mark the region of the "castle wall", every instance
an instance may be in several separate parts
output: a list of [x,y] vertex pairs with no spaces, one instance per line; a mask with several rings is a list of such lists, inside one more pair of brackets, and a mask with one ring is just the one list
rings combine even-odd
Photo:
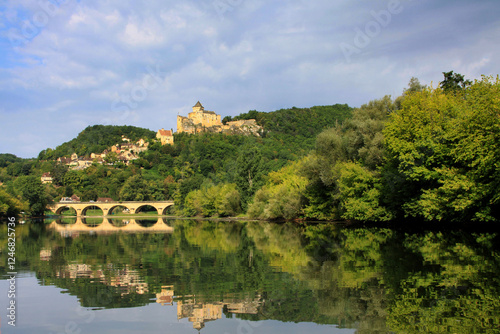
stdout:
[[192,109],[194,110],[188,114],[188,117],[177,115],[177,132],[180,133],[184,132],[194,134],[206,131],[215,132],[234,133],[238,133],[258,135],[261,128],[254,119],[248,120],[243,120],[227,122],[224,126],[221,121],[221,116],[212,111],[206,111],[202,105],[198,102]]
[[209,127],[214,126],[221,125],[221,116],[216,114],[213,112],[202,111],[204,112],[192,112],[188,114],[188,118],[193,121],[194,124],[199,126],[202,127]]

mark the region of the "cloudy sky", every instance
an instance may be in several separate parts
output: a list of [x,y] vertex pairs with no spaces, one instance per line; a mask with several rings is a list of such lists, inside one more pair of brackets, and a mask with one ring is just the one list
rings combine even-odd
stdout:
[[355,107],[388,94],[399,96],[413,75],[423,83],[438,85],[444,71],[454,70],[469,79],[480,78],[481,74],[496,75],[500,73],[498,58],[500,51],[500,1],[472,0],[383,0],[177,0],[0,0],[0,153],[12,153],[24,158],[36,157],[43,148],[53,148],[74,137],[87,126],[96,124],[133,125],[154,130],[176,128],[176,114],[186,115],[198,100],[208,109],[223,115],[234,115],[251,110],[270,111],[282,108],[346,103]]

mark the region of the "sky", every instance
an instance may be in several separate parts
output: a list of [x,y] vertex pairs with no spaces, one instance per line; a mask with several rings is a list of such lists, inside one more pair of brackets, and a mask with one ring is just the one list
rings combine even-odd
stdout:
[[37,157],[41,150],[55,147],[73,138],[89,125],[134,125],[156,131],[161,128],[176,130],[176,116],[188,114],[197,101],[218,114],[234,116],[250,110],[271,111],[286,108],[345,103],[355,108],[386,95],[399,96],[413,76],[423,84],[438,86],[445,72],[453,70],[469,79],[480,79],[482,74],[495,76],[500,73],[498,58],[500,51],[500,1],[440,0],[355,0],[152,0],[144,1],[122,0],[0,0],[0,153],[11,153],[24,158]]

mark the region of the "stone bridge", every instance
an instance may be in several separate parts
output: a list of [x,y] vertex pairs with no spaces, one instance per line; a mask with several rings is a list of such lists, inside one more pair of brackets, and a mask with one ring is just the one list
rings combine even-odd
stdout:
[[173,227],[167,225],[163,219],[159,216],[156,223],[151,226],[147,227],[142,226],[134,219],[127,220],[123,226],[115,226],[111,221],[106,218],[103,218],[103,222],[95,226],[89,225],[85,223],[85,218],[77,217],[75,224],[62,224],[55,221],[48,225],[49,228],[54,230],[65,236],[69,236],[75,233],[83,233],[87,232],[99,234],[103,233],[105,234],[110,233],[125,232],[134,233],[138,232],[165,233],[173,233]]
[[128,214],[135,214],[142,208],[146,206],[151,206],[155,208],[159,215],[165,215],[167,208],[174,205],[174,201],[124,201],[118,202],[61,202],[47,205],[47,209],[56,214],[60,214],[64,208],[73,208],[76,212],[77,216],[85,216],[86,211],[89,209],[98,208],[102,210],[104,216],[110,215],[116,208],[120,207],[128,209]]

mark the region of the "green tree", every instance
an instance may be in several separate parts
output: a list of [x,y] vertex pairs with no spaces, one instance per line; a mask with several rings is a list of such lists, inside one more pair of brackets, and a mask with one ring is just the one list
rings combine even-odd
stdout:
[[339,201],[341,216],[344,219],[362,221],[387,221],[393,218],[391,213],[381,203],[381,192],[382,186],[378,173],[371,171],[357,163],[347,162],[337,164],[335,169],[339,176],[337,184],[338,188],[338,192],[336,196]]
[[68,170],[68,166],[59,163],[55,163],[51,171],[51,175],[53,179],[53,184],[59,186],[60,186],[64,185],[64,178]]
[[[379,203],[380,192],[378,189],[379,183],[374,180],[379,176],[375,171],[384,164],[385,152],[383,130],[390,114],[397,108],[388,95],[381,99],[372,101],[354,110],[352,118],[332,128],[325,130],[317,136],[315,149],[308,160],[302,166],[302,173],[310,180],[304,193],[305,201],[303,212],[307,217],[317,219],[339,219],[343,217],[351,219],[375,219],[388,220],[384,210]],[[378,213],[371,212],[364,216],[355,214],[350,204],[354,199],[347,200],[347,193],[357,194],[356,199],[369,206]],[[339,172],[342,166],[353,166],[351,177]],[[340,189],[339,177],[343,177],[343,183]],[[359,187],[364,188],[363,193],[354,189]],[[341,165],[348,162],[354,162],[350,165]],[[349,210],[345,205],[350,206]]]
[[406,216],[423,218],[429,220],[465,221],[469,220],[484,221],[498,220],[500,216],[500,196],[498,192],[500,184],[500,171],[496,164],[500,159],[500,104],[498,98],[500,91],[500,80],[484,77],[463,91],[450,93],[440,88],[426,90],[406,97],[402,104],[402,109],[394,113],[384,132],[389,159],[385,168],[385,182],[388,186],[386,193],[391,195],[387,202],[402,208],[402,213]]
[[270,219],[276,219],[280,218],[291,219],[296,218],[301,214],[303,195],[307,182],[305,177],[298,175],[300,168],[298,165],[302,162],[298,162],[289,165],[276,172],[272,172],[268,175],[266,183],[262,188],[257,191],[247,211],[250,217]]
[[0,186],[0,217],[14,217],[18,215],[24,208],[24,204],[20,200],[6,192],[5,188]]
[[401,104],[403,100],[406,96],[416,92],[420,92],[424,90],[427,86],[426,85],[422,85],[418,79],[419,78],[413,77],[412,77],[408,85],[408,88],[404,89],[403,93],[401,96],[397,97],[395,101],[394,100],[395,108],[395,109],[399,109],[401,108]]
[[141,201],[150,200],[150,190],[146,182],[140,174],[138,174],[131,177],[126,181],[121,189],[119,194],[120,200],[125,201]]
[[446,92],[454,92],[463,90],[471,86],[472,82],[469,80],[465,80],[463,75],[450,71],[448,72],[443,72],[444,78],[444,79],[440,84],[440,88],[444,90]]
[[264,164],[262,154],[257,146],[246,146],[241,149],[238,155],[237,161],[237,172],[236,181],[237,187],[241,195],[243,207],[247,208],[247,203],[254,194],[262,185],[263,180]]
[[187,216],[203,216],[207,217],[214,216],[224,217],[229,216],[233,216],[241,212],[240,201],[240,196],[235,184],[221,184],[219,185],[211,185],[205,186],[200,189],[192,191],[186,196],[184,204],[184,214]]
[[41,182],[40,178],[35,176],[21,176],[14,181],[14,186],[17,191],[21,194],[23,199],[27,201],[29,209],[28,209],[30,216],[40,216],[44,214],[46,205],[49,203],[50,199],[43,184]]

